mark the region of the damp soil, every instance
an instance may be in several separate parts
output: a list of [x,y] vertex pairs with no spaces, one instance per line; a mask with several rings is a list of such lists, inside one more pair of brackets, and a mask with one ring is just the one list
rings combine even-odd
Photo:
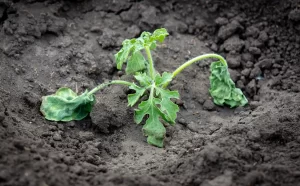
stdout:
[[[151,185],[248,186],[300,186],[300,180],[300,52],[300,17],[299,2],[293,0],[281,1],[277,0],[247,1],[236,0],[230,1],[191,1],[186,0],[134,1],[87,0],[67,1],[48,0],[44,1],[31,0],[17,1],[1,0],[0,6],[0,186],[59,186],[78,185],[82,186],[103,185],[113,186],[118,185]],[[180,92],[180,110],[175,126],[168,126],[164,149],[148,145],[141,131],[142,126],[135,124],[133,120],[133,108],[127,108],[126,97],[128,93],[127,87],[111,86],[96,94],[97,102],[90,116],[81,121],[63,123],[46,121],[39,111],[42,96],[54,93],[59,87],[66,86],[80,93],[103,82],[114,79],[128,79],[124,72],[116,69],[113,55],[118,51],[124,39],[138,36],[143,30],[151,31],[164,26],[171,33],[163,44],[159,45],[153,55],[156,67],[159,72],[167,71],[171,72],[185,61],[201,54],[213,52],[223,55],[227,60],[232,78],[236,84],[247,96],[249,103],[246,107],[231,109],[214,105],[208,92],[209,60],[197,64],[187,69],[172,82],[169,88]]]

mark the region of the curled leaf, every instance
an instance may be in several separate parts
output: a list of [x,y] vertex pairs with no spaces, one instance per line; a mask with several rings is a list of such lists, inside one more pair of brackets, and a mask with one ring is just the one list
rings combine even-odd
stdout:
[[153,33],[151,37],[152,42],[153,41],[156,41],[163,42],[166,36],[170,35],[169,34],[165,28],[159,28],[161,29],[156,29]]
[[122,47],[117,54],[116,52],[115,57],[115,58],[117,66],[117,69],[121,70],[123,65],[126,61],[127,62],[126,73],[129,74],[134,74],[135,72],[139,72],[145,69],[146,66],[148,62],[144,59],[143,55],[139,52],[142,50],[146,47],[148,47],[152,50],[156,48],[156,41],[163,42],[166,36],[169,35],[166,29],[165,28],[161,28],[156,30],[152,33],[148,32],[142,32],[140,36],[137,38],[123,40]]
[[129,59],[128,60],[125,72],[127,73],[125,74],[133,74],[137,72],[139,72],[145,69],[146,69],[146,64],[147,62],[144,57],[141,53],[141,52],[138,51],[138,52],[133,53]]
[[45,117],[47,119],[53,121],[63,121],[80,120],[84,118],[90,113],[93,106],[95,102],[95,98],[94,95],[89,95],[87,91],[80,95],[79,96],[74,92],[71,89],[63,87],[63,88],[58,89],[56,93],[52,95],[42,97],[42,103],[40,109],[40,110]]
[[230,77],[227,66],[223,65],[220,61],[216,62],[213,62],[210,67],[211,73],[210,78],[209,76],[210,82],[210,87],[209,91],[211,95],[213,98],[215,104],[223,106],[224,104],[229,105],[231,108],[234,107],[247,105],[248,101],[247,99],[239,88],[236,88],[234,83]]
[[115,54],[115,57],[117,65],[117,69],[119,69],[119,71],[122,67],[124,62],[126,62],[128,57],[132,51],[134,46],[135,40],[131,40],[127,39],[123,41],[122,44],[123,47],[119,50],[119,52]]

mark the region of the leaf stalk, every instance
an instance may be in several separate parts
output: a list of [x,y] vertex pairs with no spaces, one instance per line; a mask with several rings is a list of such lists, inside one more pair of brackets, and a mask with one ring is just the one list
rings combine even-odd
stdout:
[[[172,79],[174,78],[182,71],[186,68],[194,63],[198,62],[198,61],[210,58],[215,58],[221,61],[224,65],[224,66],[228,66],[226,60],[221,56],[220,55],[211,53],[212,54],[206,54],[198,56],[186,62],[176,69],[172,74]],[[167,83],[163,85],[164,88],[168,86],[168,83]]]
[[203,54],[205,55],[201,55],[194,58],[186,62],[179,67],[172,73],[172,77],[174,78],[175,77],[183,70],[187,67],[194,63],[199,61],[202,60],[209,58],[215,58],[219,60],[226,66],[227,66],[227,63],[225,59],[221,56],[217,54]]
[[103,83],[99,85],[93,89],[87,94],[90,95],[91,95],[104,88],[107,86],[114,84],[116,84],[130,86],[134,84],[126,81],[120,80],[114,80],[112,81],[107,83]]

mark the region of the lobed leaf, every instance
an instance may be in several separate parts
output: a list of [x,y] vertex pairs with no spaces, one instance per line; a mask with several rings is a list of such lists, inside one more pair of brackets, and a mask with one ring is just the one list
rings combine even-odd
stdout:
[[143,97],[143,95],[146,90],[146,88],[142,87],[140,87],[134,84],[135,85],[130,86],[129,88],[136,91],[135,92],[134,94],[129,94],[128,97],[128,105],[131,106],[135,105],[140,98],[142,95]]
[[166,39],[164,38],[169,35],[169,34],[165,28],[159,28],[161,29],[156,29],[153,33],[151,37],[151,41],[157,41],[162,42]]
[[167,83],[171,82],[172,78],[172,73],[170,73],[164,72],[161,77],[158,73],[155,77],[155,82],[157,86],[161,86]]
[[179,109],[178,105],[172,102],[171,99],[172,98],[178,99],[179,98],[179,94],[178,91],[172,91],[165,89],[157,87],[156,86],[156,91],[160,96],[159,102],[158,103],[160,106],[160,108],[164,113],[167,119],[170,124],[175,124],[175,121],[177,117],[177,113],[179,110]]
[[217,62],[213,62],[210,67],[211,74],[209,78],[210,80],[210,87],[209,91],[214,100],[215,104],[223,106],[224,104],[229,105],[231,108],[234,107],[247,105],[248,101],[247,99],[239,88],[236,88],[234,83],[231,79],[228,70],[227,66],[225,66],[219,61]]
[[95,102],[95,98],[94,95],[88,95],[87,91],[80,95],[79,96],[69,88],[59,88],[56,93],[52,95],[42,97],[42,103],[40,109],[40,110],[45,117],[47,119],[53,121],[63,121],[80,120],[84,118],[90,113],[93,106]]
[[147,136],[147,141],[148,143],[159,147],[163,147],[163,141],[165,137],[166,130],[164,126],[161,122],[161,119],[165,121],[170,124],[175,124],[175,120],[177,116],[177,112],[179,111],[179,107],[174,103],[172,101],[173,98],[178,99],[179,95],[178,91],[171,91],[162,87],[166,83],[170,82],[172,79],[172,74],[164,72],[161,76],[160,74],[156,74],[154,81],[148,76],[144,73],[139,73],[134,76],[141,86],[133,85],[128,87],[136,92],[128,95],[128,102],[131,107],[142,97],[146,90],[151,88],[150,96],[147,101],[143,101],[138,105],[138,109],[135,112],[135,121],[138,125],[147,115],[146,123],[143,127],[144,134]]
[[163,125],[160,120],[160,117],[164,117],[162,112],[157,106],[155,103],[154,99],[148,99],[147,101],[143,101],[138,105],[138,109],[135,112],[135,122],[138,124],[142,121],[145,116],[148,115],[148,117],[146,121],[146,123],[143,127],[143,131],[145,136],[147,136],[147,142],[158,147],[163,147],[163,141],[165,137],[166,131],[165,127]]

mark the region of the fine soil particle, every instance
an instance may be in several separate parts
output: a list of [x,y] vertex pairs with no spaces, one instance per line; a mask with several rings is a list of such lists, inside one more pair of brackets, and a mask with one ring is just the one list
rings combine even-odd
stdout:
[[[299,66],[300,18],[299,5],[297,1],[228,1],[199,1],[157,0],[149,2],[145,1],[113,1],[107,0],[91,1],[31,0],[17,1],[7,0],[0,3],[0,83],[0,186],[59,186],[78,185],[82,186],[101,185],[154,185],[246,186],[300,186],[300,126],[300,70]],[[130,79],[116,68],[113,55],[118,51],[124,39],[138,36],[143,30],[152,31],[161,27],[166,27],[170,33],[164,44],[159,44],[153,55],[156,67],[159,72],[167,71],[171,72],[185,61],[198,55],[210,52],[218,53],[227,58],[232,79],[245,94],[249,101],[248,106],[231,109],[214,105],[209,93],[209,61],[201,62],[183,71],[170,85],[170,89],[179,91],[180,99],[176,101],[181,108],[175,126],[167,126],[167,131],[164,148],[158,148],[147,144],[141,125],[135,125],[133,118],[133,108],[127,107],[127,94],[132,93],[125,87],[113,85],[96,94],[97,101],[93,110],[88,117],[80,121],[63,123],[46,121],[39,110],[42,96],[52,94],[60,87],[69,87],[79,93],[92,88],[103,82],[114,79]]]

